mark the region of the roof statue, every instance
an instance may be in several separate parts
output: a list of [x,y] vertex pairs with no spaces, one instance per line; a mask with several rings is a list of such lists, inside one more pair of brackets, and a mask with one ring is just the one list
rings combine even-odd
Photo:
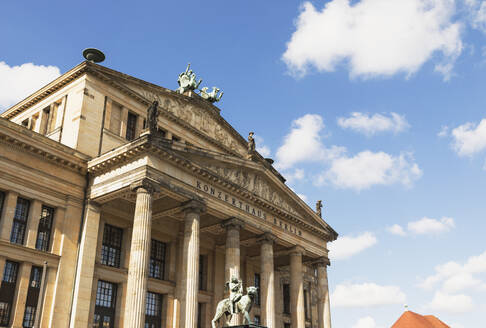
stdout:
[[158,121],[158,101],[153,101],[153,103],[148,107],[147,112],[147,125],[149,130],[151,134],[155,133],[157,131]]
[[185,71],[185,72],[180,73],[177,81],[179,85],[179,87],[176,91],[181,94],[183,94],[187,91],[189,91],[196,90],[202,82],[201,78],[197,83],[196,78],[196,74],[191,70],[190,69],[190,63],[188,63],[187,67]]
[[224,285],[229,290],[230,294],[229,297],[222,300],[218,303],[215,315],[212,321],[212,328],[216,328],[220,319],[224,316],[225,321],[223,326],[230,326],[231,317],[235,314],[243,314],[243,324],[253,324],[249,314],[254,303],[255,298],[258,292],[258,288],[253,286],[247,287],[247,294],[243,296],[243,290],[242,281],[236,276],[232,276],[230,280]]
[[248,154],[250,155],[254,153],[256,148],[256,146],[254,138],[253,139],[254,132],[249,132],[248,141]]
[[204,87],[199,89],[202,79],[197,80],[196,75],[190,68],[190,62],[185,71],[180,73],[177,81],[179,85],[176,91],[181,94],[183,94],[188,91],[198,90],[201,97],[206,100],[212,103],[219,101],[223,95],[223,92],[219,93],[220,89],[214,86],[212,91],[208,92],[209,87]]
[[201,89],[200,90],[200,95],[202,98],[207,100],[211,102],[212,103],[219,101],[223,95],[223,94],[222,90],[221,92],[218,96],[218,94],[220,90],[219,88],[213,86],[213,90],[211,92],[207,93],[208,87],[204,87]]
[[318,216],[322,218],[322,206],[323,208],[322,201],[320,200],[318,200],[316,204],[316,212]]

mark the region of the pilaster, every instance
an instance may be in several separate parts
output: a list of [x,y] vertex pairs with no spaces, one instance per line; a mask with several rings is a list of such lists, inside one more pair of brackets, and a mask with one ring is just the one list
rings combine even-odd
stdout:
[[32,263],[22,262],[18,275],[17,280],[17,291],[12,311],[13,317],[12,324],[12,328],[23,328],[23,317],[24,315],[28,289],[29,285],[30,275],[32,267]]
[[35,248],[38,229],[42,208],[42,202],[38,200],[33,200],[30,205],[30,212],[28,217],[26,233],[26,246],[31,248]]
[[0,219],[0,240],[10,241],[10,236],[12,228],[13,223],[13,219],[15,214],[18,193],[13,191],[9,191],[6,195],[3,206],[3,212]]

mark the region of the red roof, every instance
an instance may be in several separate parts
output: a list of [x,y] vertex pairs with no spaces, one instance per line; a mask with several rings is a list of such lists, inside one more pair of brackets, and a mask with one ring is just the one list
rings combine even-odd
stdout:
[[414,312],[410,311],[405,311],[402,315],[393,325],[391,328],[450,328],[450,327],[434,316],[430,315],[423,316]]

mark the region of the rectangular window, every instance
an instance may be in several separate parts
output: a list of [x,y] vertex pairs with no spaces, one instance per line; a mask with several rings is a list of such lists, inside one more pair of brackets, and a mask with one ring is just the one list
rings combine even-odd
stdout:
[[146,305],[145,328],[160,328],[161,326],[162,318],[161,313],[162,297],[160,294],[149,292],[147,292],[146,299]]
[[49,112],[48,125],[47,129],[47,133],[52,132],[56,127],[58,111],[59,107],[59,103],[53,103],[50,108]]
[[98,282],[96,295],[95,308],[94,320],[93,327],[102,328],[114,328],[115,309],[115,305],[117,290],[117,285],[106,281],[99,280]]
[[289,284],[283,284],[283,306],[284,304],[283,313],[286,314],[290,314],[290,288]]
[[114,102],[112,102],[111,116],[110,119],[110,131],[117,135],[120,135],[122,109],[121,105],[117,104]]
[[54,209],[46,206],[42,206],[41,216],[39,222],[37,238],[36,245],[36,249],[44,251],[48,251],[49,247],[51,232],[54,214]]
[[37,267],[33,266],[31,272],[29,283],[28,291],[25,305],[26,304],[23,321],[23,327],[29,327],[27,328],[33,327],[36,313],[37,304],[39,296],[42,274],[43,269],[41,267]]
[[150,264],[149,273],[149,277],[158,279],[163,280],[165,272],[165,256],[166,244],[156,240],[152,239],[151,244]]
[[284,328],[291,328],[291,327],[290,323],[284,323]]
[[207,256],[205,255],[200,255],[199,260],[199,290],[206,290],[207,288],[207,283],[206,285],[207,277]]
[[[5,193],[1,191],[0,192],[0,217],[3,209],[3,205],[5,197]],[[1,220],[1,216],[0,218]]]
[[257,294],[255,300],[255,304],[259,306],[261,305],[261,301],[260,286],[260,275],[259,273],[255,273],[254,276],[254,286],[257,287]]
[[305,319],[308,320],[310,319],[310,317],[308,309],[308,291],[306,290],[304,290],[304,307]]
[[103,241],[101,251],[101,263],[108,266],[115,267],[120,267],[121,250],[122,242],[122,235],[123,229],[119,228],[106,224],[105,224],[104,228]]
[[203,328],[204,312],[204,304],[202,303],[198,303],[197,321],[197,328]]
[[9,325],[12,306],[15,292],[17,279],[17,275],[19,264],[15,262],[10,261],[6,261],[4,269],[4,273],[3,278],[0,289],[0,326],[7,326]]
[[24,199],[19,197],[17,201],[13,223],[10,240],[13,243],[22,244],[24,243],[24,239],[28,216],[30,203],[29,200]]
[[260,316],[256,315],[254,317],[254,324],[256,325],[260,325],[261,321],[261,320]]
[[136,135],[136,129],[137,119],[137,115],[134,114],[130,112],[128,112],[127,124],[126,137],[127,140],[131,140],[135,139]]
[[173,141],[179,142],[181,139],[177,136],[173,135],[172,138]]

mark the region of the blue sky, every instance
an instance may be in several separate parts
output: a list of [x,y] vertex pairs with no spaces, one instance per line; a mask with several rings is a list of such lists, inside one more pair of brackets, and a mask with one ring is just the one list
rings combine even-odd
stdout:
[[323,199],[325,219],[339,232],[341,239],[331,246],[332,265],[329,269],[333,327],[366,328],[389,327],[403,313],[405,303],[415,312],[436,315],[454,328],[483,327],[486,310],[486,250],[484,235],[486,231],[484,191],[486,184],[486,120],[486,68],[486,0],[341,0],[304,2],[303,1],[226,1],[198,2],[98,1],[2,2],[0,13],[0,112],[29,93],[82,61],[81,51],[88,46],[104,50],[107,58],[103,65],[168,88],[176,89],[177,77],[189,61],[205,85],[223,88],[224,96],[218,105],[223,116],[244,136],[251,130],[257,133],[257,147],[275,160],[291,187],[313,207],[316,200]]

